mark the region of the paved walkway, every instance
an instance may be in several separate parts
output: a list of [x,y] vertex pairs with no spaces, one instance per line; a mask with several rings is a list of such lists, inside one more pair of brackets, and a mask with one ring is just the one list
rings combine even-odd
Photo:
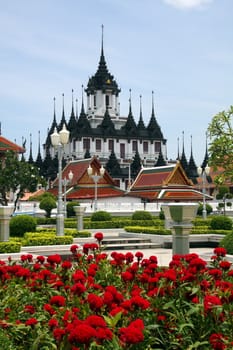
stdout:
[[[33,252],[33,255],[40,255],[43,250],[45,252],[47,247],[50,254],[60,253],[58,251],[69,251],[69,248],[66,246],[47,246],[46,248],[42,246],[36,247],[23,247],[20,253],[16,253],[0,254],[0,260],[6,261],[10,256],[14,260],[19,260],[21,255]],[[172,260],[172,249],[158,248],[152,248],[150,249],[145,249],[139,250],[144,254],[144,258],[148,258],[153,255],[157,257],[159,266],[168,266],[170,261]],[[210,258],[213,254],[213,248],[190,248],[190,253],[196,253],[202,258],[206,260],[210,260]],[[122,233],[124,229],[114,229],[106,230],[96,229],[91,231],[92,237],[94,240],[94,234],[97,232],[102,232],[105,237],[118,237],[121,231]],[[124,255],[128,250],[134,254],[140,249],[135,250],[135,249],[130,250],[124,249],[121,250],[117,249],[117,252],[122,252]],[[113,252],[110,249],[105,252],[109,255]],[[230,259],[232,262],[233,257],[230,255]],[[85,242],[85,238],[80,240],[81,241]]]
[[[148,258],[153,255],[157,256],[158,261],[158,265],[163,266],[168,266],[170,262],[172,259],[172,249],[158,248],[154,248],[150,249],[146,249],[140,250],[144,253],[144,258]],[[202,258],[206,260],[209,260],[213,254],[213,249],[215,248],[190,248],[189,254],[190,253],[196,253]],[[96,232],[101,232],[107,237],[118,237],[119,234],[125,230],[121,229],[108,229],[98,230],[94,229],[96,230],[90,230],[92,234],[93,237]],[[121,252],[124,254],[128,251],[123,249],[124,250],[118,250],[116,251]],[[138,250],[133,249],[129,251],[135,254],[139,249]],[[109,250],[106,252],[110,255],[113,251]]]

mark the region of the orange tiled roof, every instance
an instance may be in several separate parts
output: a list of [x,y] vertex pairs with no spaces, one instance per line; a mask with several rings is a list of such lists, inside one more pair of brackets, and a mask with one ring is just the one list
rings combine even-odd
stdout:
[[189,191],[188,189],[181,191],[174,191],[167,189],[169,190],[166,190],[162,193],[160,198],[164,200],[164,199],[169,200],[178,200],[176,199],[185,200],[194,200],[201,201],[203,198],[203,194],[194,190],[190,189]]
[[194,189],[193,183],[188,179],[180,163],[176,162],[178,163],[165,166],[149,168],[143,168],[138,175],[133,184],[131,188],[129,193],[127,193],[128,196],[132,196],[153,201],[154,200],[171,200],[169,201],[188,200],[186,201],[192,200],[201,201],[203,197],[202,193]]
[[[91,199],[93,199],[95,195],[95,188],[93,187],[79,187],[81,188],[70,190],[72,191],[68,192],[66,198],[69,200]],[[98,198],[117,197],[123,196],[124,195],[124,191],[114,187],[98,187],[98,193],[97,191]],[[49,191],[51,192],[55,195],[57,195],[57,188],[53,188],[53,189]]]
[[161,186],[162,183],[167,179],[170,174],[174,169],[174,165],[167,167],[149,168],[145,168],[141,170],[134,183],[132,187],[136,189],[137,188],[156,187]]
[[[69,162],[63,170],[62,173],[62,178],[69,178],[68,175],[71,170],[73,174],[73,178],[69,186],[73,186],[81,184],[87,185],[87,184],[91,185],[93,184],[93,180],[89,177],[87,173],[87,169],[90,164],[93,169],[95,173],[96,170],[98,172],[101,167],[101,165],[99,161],[96,157],[89,159],[77,160]],[[115,184],[114,180],[111,177],[108,173],[106,169],[103,178],[100,180],[100,184],[101,183],[109,184],[114,186]],[[54,187],[58,186],[58,179],[57,177],[53,183]]]
[[0,136],[0,151],[1,153],[10,150],[20,153],[24,153],[25,151],[26,150],[22,147],[11,141],[7,139],[1,135]]

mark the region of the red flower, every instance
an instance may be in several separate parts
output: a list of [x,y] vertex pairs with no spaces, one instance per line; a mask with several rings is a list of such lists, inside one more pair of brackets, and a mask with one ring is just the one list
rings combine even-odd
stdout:
[[69,261],[63,261],[61,265],[62,268],[66,270],[70,269],[72,267],[72,263]]
[[26,313],[27,312],[30,314],[34,314],[35,312],[35,307],[31,305],[25,305],[24,309]]
[[73,254],[77,253],[77,248],[78,250],[79,246],[75,244],[71,246],[70,249],[70,250],[72,253]]
[[98,328],[97,332],[97,336],[96,336],[98,340],[98,341],[111,340],[112,340],[113,335],[110,329],[108,328]]
[[65,297],[64,297],[60,295],[56,295],[52,297],[51,296],[49,303],[52,305],[60,306],[64,306],[66,302],[66,301]]
[[137,252],[136,251],[135,256],[138,260],[139,263],[140,259],[141,261],[144,255],[142,252]]
[[218,334],[215,333],[211,334],[211,335],[209,339],[211,345],[213,349],[218,350],[223,350],[227,348],[227,347],[224,343],[224,339],[225,339],[223,335],[222,334]]
[[219,257],[225,257],[227,252],[225,248],[221,247],[216,247],[214,250],[214,254],[215,254]]
[[83,323],[78,325],[72,329],[68,338],[71,343],[88,344],[95,338],[97,337],[97,331],[92,327],[88,325]]
[[147,300],[138,295],[136,296],[131,298],[131,305],[135,306],[144,310],[150,307],[150,302]]
[[127,263],[129,263],[133,262],[134,258],[134,256],[131,252],[127,252],[125,255],[125,259]]
[[61,263],[62,260],[60,255],[59,254],[56,254],[48,256],[47,261],[48,263],[53,264],[57,264],[57,265]]
[[21,261],[24,262],[25,261],[32,262],[33,258],[33,255],[31,254],[27,254],[25,255],[21,255]]
[[54,315],[56,312],[50,304],[44,304],[43,309],[49,313],[50,315]]
[[87,298],[87,300],[90,306],[91,310],[95,310],[95,311],[100,309],[103,305],[103,299],[99,296],[95,294],[91,293],[90,293]]
[[191,260],[190,263],[190,267],[195,267],[199,270],[205,268],[205,267],[207,263],[207,262],[200,258],[195,258]]
[[25,325],[29,326],[33,326],[37,324],[38,323],[37,319],[33,318],[29,318],[25,323]]
[[98,242],[100,243],[103,239],[103,233],[99,232],[98,232],[96,234],[95,232],[94,238],[97,239]]
[[86,318],[85,323],[86,323],[90,326],[95,327],[103,327],[103,328],[107,327],[107,325],[103,317],[96,315],[91,315]]
[[213,309],[214,307],[222,305],[222,303],[219,297],[210,295],[206,295],[204,298],[204,307],[205,311],[207,311]]
[[49,327],[52,328],[58,327],[58,320],[54,318],[51,318],[48,323]]
[[124,282],[126,282],[133,281],[134,277],[134,275],[128,271],[126,271],[122,273],[121,276]]
[[71,288],[71,292],[75,294],[76,295],[80,296],[86,291],[86,287],[81,283],[75,283]]
[[37,258],[36,258],[38,262],[41,262],[39,263],[43,264],[45,260],[45,257],[43,256],[37,256]]
[[86,278],[82,270],[76,270],[74,274],[73,273],[72,277],[74,281],[75,282],[79,282],[84,283],[86,279]]
[[53,330],[53,334],[54,338],[58,341],[61,341],[66,332],[65,331],[64,329],[60,328],[56,328]]
[[131,344],[136,344],[141,342],[144,340],[143,329],[144,328],[143,321],[139,320],[142,322],[137,322],[138,320],[133,322],[127,327],[122,328],[118,331],[120,331],[120,338],[124,343]]
[[174,269],[169,269],[163,273],[161,277],[166,278],[168,280],[172,281],[176,281],[177,275],[176,277],[176,273]]
[[219,266],[221,268],[224,270],[229,270],[232,264],[228,261],[222,260],[224,261],[220,261]]
[[30,277],[30,270],[26,268],[20,267],[16,273],[15,275],[19,277],[24,277],[22,278],[26,279]]

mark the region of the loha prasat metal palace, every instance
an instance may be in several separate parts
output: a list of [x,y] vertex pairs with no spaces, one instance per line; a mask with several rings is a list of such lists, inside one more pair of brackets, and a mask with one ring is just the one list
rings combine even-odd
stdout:
[[[80,113],[78,115],[76,102],[74,102],[73,93],[73,89],[70,111],[67,115],[64,110],[64,94],[61,114],[58,118],[56,111],[54,97],[54,107],[53,116],[43,148],[43,155],[41,155],[41,150],[39,145],[37,157],[34,162],[32,155],[32,143],[30,140],[30,152],[28,161],[35,164],[40,168],[40,172],[49,182],[54,180],[57,175],[57,157],[56,152],[52,146],[50,136],[54,131],[54,129],[61,130],[64,124],[70,133],[69,143],[64,147],[64,164],[73,160],[78,160],[95,157],[101,162],[119,187],[124,190],[127,189],[130,179],[134,180],[142,167],[154,167],[167,165],[167,149],[166,145],[167,141],[162,132],[155,114],[154,101],[154,95],[152,91],[151,100],[151,115],[146,119],[150,121],[145,125],[142,113],[142,101],[140,96],[140,107],[137,113],[138,119],[133,115],[131,101],[131,91],[130,90],[129,107],[125,116],[121,115],[120,110],[120,94],[121,90],[114,76],[109,72],[104,54],[103,31],[102,35],[100,55],[98,66],[95,74],[88,79],[86,86],[82,88],[82,96]],[[179,160],[188,177],[195,183],[198,176],[197,171],[197,167],[194,160],[191,146],[191,155],[189,160],[186,159],[183,141],[183,149],[180,155],[178,150],[177,160]],[[207,150],[203,163],[203,168],[207,164],[208,158]],[[84,104],[84,94],[86,99]]]

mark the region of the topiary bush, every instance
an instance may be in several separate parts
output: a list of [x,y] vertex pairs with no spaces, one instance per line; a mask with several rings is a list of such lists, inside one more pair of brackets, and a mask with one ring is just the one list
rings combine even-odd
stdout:
[[43,198],[40,203],[39,206],[39,208],[45,210],[46,214],[46,217],[49,218],[50,218],[52,210],[53,208],[54,210],[57,206],[56,202],[54,198],[50,196],[46,196],[48,197]]
[[94,213],[91,216],[91,221],[111,221],[112,219],[112,218],[111,214],[105,211],[98,211]]
[[80,205],[79,202],[75,201],[71,201],[73,202],[68,202],[66,206],[67,213],[67,217],[69,218],[71,217],[75,217],[76,215],[74,208],[74,206],[78,206]]
[[216,230],[220,229],[221,230],[231,230],[232,228],[232,221],[229,217],[225,216],[214,216],[210,222],[210,228]]
[[31,216],[27,215],[19,215],[11,218],[9,226],[10,230],[10,236],[21,237],[23,237],[25,232],[31,232],[36,231],[36,228],[37,222],[35,218]]
[[[211,205],[207,203],[206,204],[206,209],[207,215],[211,213],[212,213],[213,209]],[[203,212],[203,204],[199,204],[198,210],[197,211],[197,215],[201,216]]]
[[233,255],[233,232],[228,233],[221,241],[220,240],[219,246],[224,248],[226,249],[228,254]]
[[149,212],[148,211],[138,210],[139,211],[135,211],[132,215],[132,219],[133,221],[136,220],[152,220],[152,214]]

